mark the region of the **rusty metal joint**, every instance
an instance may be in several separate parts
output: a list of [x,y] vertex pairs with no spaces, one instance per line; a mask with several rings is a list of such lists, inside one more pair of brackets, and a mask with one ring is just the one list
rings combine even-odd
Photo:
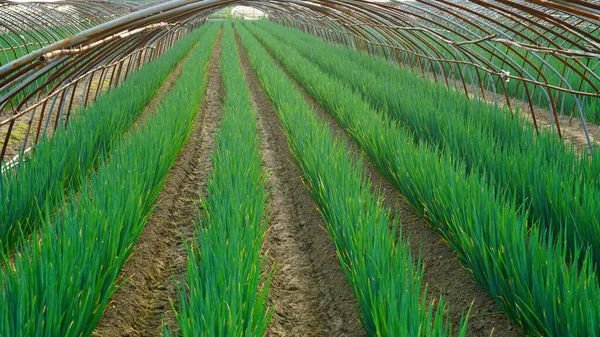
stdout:
[[82,53],[97,47],[108,43],[114,40],[119,39],[123,39],[140,33],[146,31],[161,28],[175,26],[178,24],[172,23],[161,22],[132,30],[125,30],[107,37],[98,41],[92,43],[78,48],[62,49],[46,53],[39,57],[39,61],[43,63],[47,62],[52,59],[60,56],[71,55]]

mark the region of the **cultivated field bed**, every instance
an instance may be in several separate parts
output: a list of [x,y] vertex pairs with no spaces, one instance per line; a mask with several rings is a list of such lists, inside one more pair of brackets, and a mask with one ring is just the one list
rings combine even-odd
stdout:
[[75,115],[69,125],[41,142],[22,164],[1,174],[0,200],[11,205],[0,209],[0,336],[490,336],[600,336],[600,287],[597,270],[600,265],[600,177],[600,159],[577,144],[558,139],[549,129],[536,132],[530,121],[504,108],[474,100],[379,58],[327,43],[305,33],[265,21],[209,22],[183,38],[171,50]]

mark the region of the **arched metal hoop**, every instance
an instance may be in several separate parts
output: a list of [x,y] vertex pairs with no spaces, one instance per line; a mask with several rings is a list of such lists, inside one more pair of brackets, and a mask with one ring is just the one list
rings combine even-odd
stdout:
[[[502,101],[512,109],[522,101],[536,127],[541,119],[548,123],[562,136],[561,117],[577,117],[591,147],[586,121],[589,112],[600,107],[600,1],[482,0],[427,0],[376,2],[353,0],[271,0],[260,1],[176,0],[149,7],[139,7],[95,1],[63,1],[40,4],[0,5],[0,30],[13,35],[8,53],[16,54],[15,48],[29,52],[0,66],[0,160],[11,154],[6,151],[14,126],[24,122],[27,129],[19,151],[23,151],[35,144],[46,126],[41,122],[51,114],[56,127],[68,120],[72,110],[90,103],[107,87],[116,85],[133,70],[163,52],[181,36],[200,24],[220,8],[237,5],[251,6],[268,13],[270,20],[306,31],[326,40],[382,56],[418,71],[424,76],[459,89],[471,96],[490,101]],[[16,29],[19,20],[26,23]],[[26,20],[23,13],[33,13]],[[17,11],[8,8],[21,5]]]

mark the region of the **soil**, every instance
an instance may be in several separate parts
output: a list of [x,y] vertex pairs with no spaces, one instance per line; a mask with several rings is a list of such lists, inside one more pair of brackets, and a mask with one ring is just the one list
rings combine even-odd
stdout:
[[324,110],[277,60],[273,59],[295,84],[304,97],[317,113],[322,120],[327,122],[338,139],[342,140],[353,156],[363,156],[363,170],[372,182],[372,192],[380,191],[384,198],[384,203],[392,212],[396,212],[396,221],[402,225],[402,233],[397,233],[404,240],[409,239],[409,243],[413,257],[418,257],[421,253],[421,260],[425,267],[423,278],[423,285],[428,287],[427,301],[437,303],[441,294],[449,305],[451,322],[456,335],[462,315],[471,308],[471,315],[468,323],[467,336],[477,337],[488,336],[493,330],[493,336],[500,337],[519,336],[518,327],[507,319],[491,296],[477,284],[473,280],[461,265],[458,259],[436,232],[431,228],[423,218],[414,213],[405,199],[374,167],[350,137],[343,127]]
[[[558,117],[562,137],[567,141],[573,143],[576,147],[576,149],[588,149],[588,143],[583,126],[581,123],[579,118],[575,116],[572,118],[569,116],[559,114]],[[549,109],[533,106],[537,124],[540,130],[553,128],[552,113]],[[600,127],[590,122],[586,121],[586,125],[588,129],[588,133],[592,144],[600,145]],[[529,105],[523,101],[512,97],[511,102],[512,107],[518,106],[519,109],[524,117],[531,122],[534,122],[529,111]],[[506,105],[506,99],[504,98],[503,105]],[[489,92],[485,95],[492,95]]]
[[[143,336],[162,336],[163,319],[174,333],[178,331],[171,305],[177,307],[178,291],[178,280],[182,280],[186,268],[187,254],[184,243],[192,239],[195,232],[194,223],[198,217],[197,202],[211,167],[210,156],[214,143],[213,134],[221,118],[221,100],[224,95],[219,70],[221,45],[219,36],[208,66],[208,85],[192,132],[186,145],[176,161],[167,178],[165,187],[157,199],[157,206],[146,225],[132,256],[125,265],[120,277],[122,281],[128,280],[113,297],[94,333],[97,336],[120,336],[124,337]],[[148,107],[151,112],[156,106],[155,104]]]
[[244,49],[237,38],[241,61],[250,90],[254,106],[258,114],[258,125],[262,137],[264,168],[269,174],[268,184],[271,190],[269,227],[265,245],[271,264],[275,266],[275,271],[269,294],[270,305],[275,307],[274,314],[266,336],[364,336],[356,315],[357,302],[337,259],[335,248],[325,229],[325,225],[306,189],[298,172],[293,164],[287,141],[273,107],[263,90],[257,76],[252,69]]

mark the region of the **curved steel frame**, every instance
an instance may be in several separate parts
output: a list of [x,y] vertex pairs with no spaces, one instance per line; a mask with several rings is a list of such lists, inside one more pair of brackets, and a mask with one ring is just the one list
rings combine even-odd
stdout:
[[[343,3],[324,1],[311,1],[311,5],[293,8],[302,15],[289,14],[276,17],[274,21],[309,32],[335,43],[344,43],[371,53],[377,53],[419,70],[425,76],[432,76],[437,81],[439,75],[447,86],[450,81],[458,81],[465,92],[485,98],[486,92],[503,93],[507,104],[512,108],[505,82],[512,79],[523,92],[522,100],[527,102],[533,122],[537,126],[535,106],[544,105],[549,108],[551,121],[560,137],[561,132],[558,113],[570,110],[571,118],[576,111],[590,147],[591,142],[584,117],[584,101],[597,100],[600,96],[600,81],[598,67],[600,57],[598,1],[576,1],[573,5],[565,6],[564,1],[467,1],[421,0],[384,3],[368,3],[350,0]],[[566,107],[567,97],[572,99],[572,106]]]
[[[140,65],[161,53],[180,37],[220,8],[239,4],[258,8],[267,13],[272,21],[303,30],[334,43],[345,44],[372,54],[381,55],[419,71],[423,75],[448,85],[455,83],[467,93],[484,99],[492,93],[496,101],[500,95],[511,109],[514,102],[509,90],[520,93],[518,98],[526,102],[533,122],[537,126],[537,106],[546,106],[550,112],[549,119],[561,137],[558,113],[578,113],[580,122],[591,144],[583,112],[591,101],[600,99],[600,1],[526,0],[417,0],[380,3],[357,0],[263,0],[251,1],[229,0],[176,0],[149,7],[136,8],[97,1],[61,1],[49,4],[26,5],[33,15],[23,22],[37,21],[37,27],[31,23],[21,24],[21,34],[14,27],[19,20],[14,13],[5,17],[9,6],[0,4],[0,30],[15,32],[22,36],[27,31],[27,39],[13,42],[20,48],[31,51],[27,44],[34,40],[36,50],[0,67],[0,137],[2,144],[0,159],[4,158],[13,127],[21,119],[27,126],[21,152],[37,142],[40,136],[67,122],[77,95],[83,96],[80,105],[85,106],[102,92],[105,86],[112,87]],[[55,28],[70,36],[64,40]],[[69,12],[70,21],[60,19]],[[40,25],[46,27],[44,33],[38,32]],[[36,5],[47,9],[44,14]],[[2,135],[3,127],[9,130]]]
[[4,2],[0,3],[0,46],[0,55],[5,57],[0,59],[0,66],[4,61],[16,58],[20,55],[29,53],[53,42],[60,41],[84,30],[125,15],[131,13],[132,7],[124,5],[102,1],[78,1],[44,2],[28,3]]

